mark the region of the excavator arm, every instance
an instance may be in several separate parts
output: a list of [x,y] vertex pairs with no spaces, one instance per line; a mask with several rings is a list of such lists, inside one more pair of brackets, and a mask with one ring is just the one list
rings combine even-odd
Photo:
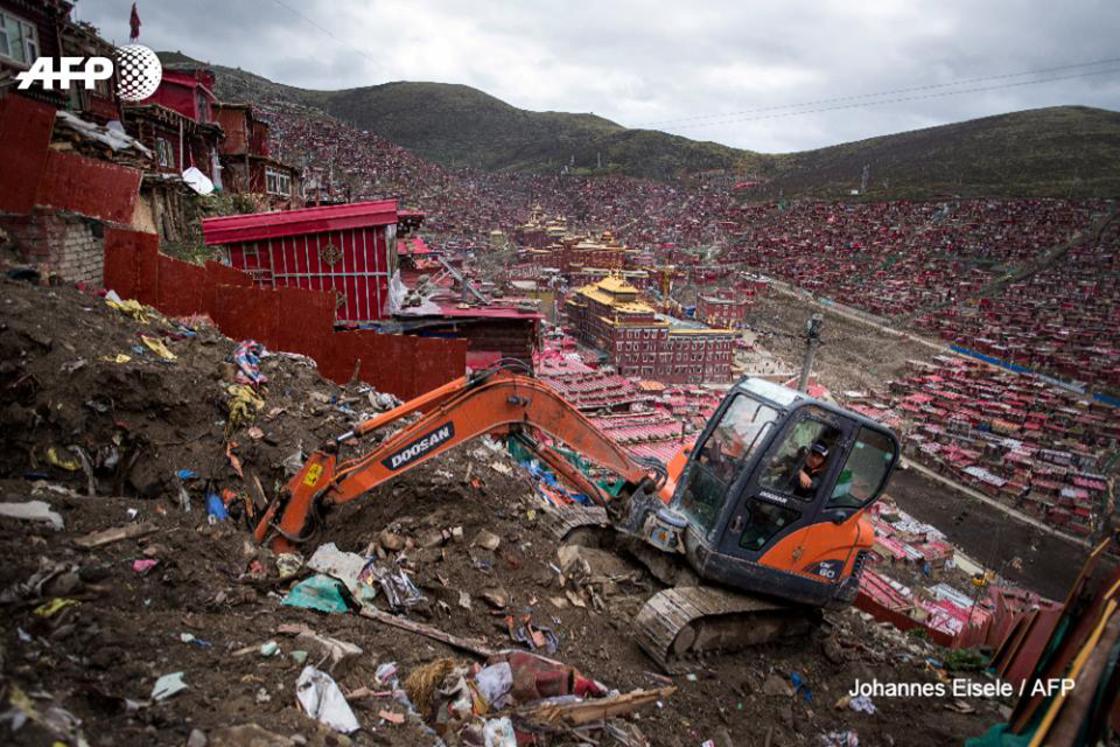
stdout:
[[[255,529],[255,539],[262,543],[271,538],[271,549],[281,553],[308,539],[318,510],[358,499],[377,486],[465,442],[485,434],[504,436],[530,426],[563,442],[593,462],[623,477],[631,491],[644,484],[660,487],[650,468],[639,463],[541,380],[503,370],[493,370],[470,377],[462,377],[362,423],[328,443],[310,456],[282,493],[273,500]],[[544,461],[578,490],[604,506],[611,497],[554,451],[529,439],[523,439]],[[366,453],[344,461],[337,459],[341,445],[421,411],[425,414]]]

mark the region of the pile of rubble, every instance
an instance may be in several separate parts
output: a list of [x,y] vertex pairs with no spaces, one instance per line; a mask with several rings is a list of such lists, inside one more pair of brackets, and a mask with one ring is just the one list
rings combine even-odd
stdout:
[[0,412],[5,444],[0,462],[0,733],[8,744],[273,744],[647,744],[889,744],[958,741],[998,719],[999,702],[932,699],[918,715],[907,701],[844,698],[855,680],[935,681],[949,676],[936,648],[878,625],[854,610],[832,616],[811,638],[697,661],[688,674],[672,678],[656,673],[630,636],[633,614],[660,585],[640,565],[605,550],[562,544],[531,479],[499,445],[482,441],[431,461],[331,514],[319,534],[296,553],[277,555],[251,542],[247,521],[299,465],[307,451],[391,402],[375,392],[323,382],[306,360],[223,339],[201,320],[172,320],[126,301],[5,281],[0,320]]

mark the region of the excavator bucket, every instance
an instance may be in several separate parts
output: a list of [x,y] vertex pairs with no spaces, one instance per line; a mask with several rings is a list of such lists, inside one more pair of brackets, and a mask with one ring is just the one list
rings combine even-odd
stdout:
[[[286,486],[282,494],[274,498],[255,530],[254,535],[258,543],[264,542],[271,530],[275,530],[276,535],[271,544],[271,549],[276,552],[290,552],[306,531],[308,520],[312,512],[315,497],[334,481],[336,460],[334,455],[316,451]],[[275,524],[275,516],[283,508],[283,513],[279,524]]]

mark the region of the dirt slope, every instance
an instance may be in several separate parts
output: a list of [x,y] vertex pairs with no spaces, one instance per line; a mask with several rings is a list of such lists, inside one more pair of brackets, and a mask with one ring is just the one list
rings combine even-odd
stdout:
[[[262,436],[254,440],[246,424],[230,430],[246,477],[238,477],[226,455],[225,393],[234,343],[203,327],[183,340],[167,337],[182,331],[155,316],[146,326],[76,290],[3,282],[0,306],[0,495],[5,503],[43,499],[62,517],[66,528],[0,517],[0,712],[30,703],[37,717],[13,733],[11,719],[0,719],[0,742],[50,744],[48,725],[62,723],[59,707],[77,719],[89,745],[183,745],[196,728],[214,745],[252,743],[245,734],[253,723],[270,733],[260,744],[433,744],[434,737],[415,715],[399,726],[380,721],[380,709],[405,710],[388,698],[362,698],[352,703],[362,729],[346,738],[326,731],[298,708],[294,687],[301,668],[290,656],[297,644],[279,626],[296,623],[360,646],[364,652],[335,677],[344,690],[384,689],[373,680],[378,664],[396,660],[403,675],[440,657],[464,657],[443,644],[351,614],[329,615],[279,604],[294,579],[279,580],[274,557],[249,543],[246,527],[236,520],[208,524],[203,489],[256,492],[254,475],[269,496],[286,476],[285,458],[347,428],[354,414],[371,409],[368,393],[324,383],[304,361],[282,356],[265,359],[265,404],[254,420]],[[555,571],[557,543],[526,474],[499,451],[472,445],[434,461],[331,515],[317,542],[335,541],[342,550],[366,553],[388,527],[405,543],[402,561],[429,601],[409,616],[456,635],[480,637],[493,647],[512,646],[503,617],[528,612],[536,625],[553,629],[560,643],[554,656],[621,692],[664,685],[630,635],[631,616],[657,584],[639,567],[616,559],[592,585],[602,609],[586,594],[569,603]],[[696,662],[691,675],[673,678],[678,691],[658,706],[641,711],[627,724],[651,744],[821,744],[823,734],[854,729],[863,744],[941,745],[960,742],[998,720],[997,701],[968,700],[977,712],[966,715],[946,708],[954,699],[874,699],[879,711],[872,715],[833,706],[857,679],[902,682],[938,681],[926,658],[944,654],[848,612],[833,615],[813,637]],[[144,522],[155,525],[148,535],[86,550],[75,541],[90,532]],[[189,689],[163,702],[146,704],[157,676],[182,671]],[[177,359],[166,363],[133,350],[139,332],[162,339]],[[200,475],[186,483],[193,510],[182,511],[175,472],[190,468]],[[94,494],[82,469],[72,470],[70,446],[80,446],[91,461]],[[794,671],[811,687],[812,701],[785,688]],[[43,567],[59,571],[38,589],[19,588]],[[493,552],[471,542],[483,528],[502,540]],[[430,541],[432,531],[462,528],[462,540]],[[556,732],[540,736],[543,744],[577,743],[570,733]],[[506,610],[494,610],[482,597],[488,591],[507,595]],[[78,601],[48,616],[42,605],[58,598]],[[263,658],[257,649],[274,639],[281,654]],[[136,560],[159,561],[143,574],[132,568]],[[127,364],[100,360],[122,353],[133,356]],[[600,732],[601,744],[620,743]]]

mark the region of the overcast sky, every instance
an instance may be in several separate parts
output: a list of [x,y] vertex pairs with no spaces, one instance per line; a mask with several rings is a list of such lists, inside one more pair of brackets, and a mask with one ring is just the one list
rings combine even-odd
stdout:
[[[309,88],[346,88],[403,80],[468,84],[524,109],[592,112],[631,127],[647,127],[764,152],[793,151],[1004,112],[1052,105],[1077,104],[1120,110],[1120,2],[1113,0],[934,0],[903,2],[880,0],[799,0],[691,2],[548,0],[459,0],[138,0],[143,25],[140,42],[158,50],[177,50],[208,62],[240,67],[279,82]],[[111,42],[127,42],[130,0],[78,0],[77,17],[94,23]],[[855,99],[866,95],[915,88],[920,90]],[[1007,86],[1049,78],[1063,78],[1038,84]],[[1113,63],[1071,67],[1113,58]],[[987,89],[945,96],[964,89]]]

